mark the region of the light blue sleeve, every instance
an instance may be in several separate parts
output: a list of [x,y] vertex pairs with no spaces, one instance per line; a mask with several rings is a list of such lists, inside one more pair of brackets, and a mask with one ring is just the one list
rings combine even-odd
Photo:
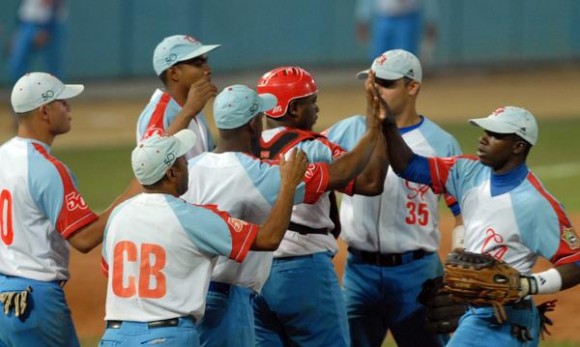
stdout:
[[347,151],[351,151],[356,145],[366,131],[366,116],[355,115],[357,116],[352,116],[336,123],[330,128],[328,129],[327,138],[331,141],[339,145]]
[[207,140],[208,147],[208,151],[212,151],[215,147],[210,130],[206,116],[202,113],[200,113],[195,117],[200,121],[201,121],[204,126],[205,132],[205,136]]
[[[50,162],[36,151],[29,147],[28,178],[29,190],[32,198],[38,207],[49,219],[55,226],[58,220],[64,201],[64,185],[60,175],[54,164]],[[71,172],[63,165],[69,174]],[[73,178],[73,184],[77,184]]]
[[[525,189],[511,194],[513,209],[520,230],[523,243],[531,250],[536,253],[549,260],[556,254],[560,245],[560,223],[559,218],[554,206],[546,199],[538,194],[536,189],[527,181]],[[557,208],[564,214],[564,208],[554,199],[554,202],[558,204]]]
[[[278,165],[271,165],[251,157],[242,153],[236,153],[236,155],[241,164],[245,169],[249,178],[253,183],[255,187],[270,205],[274,205],[279,193],[281,185],[280,168]],[[305,194],[305,183],[301,182],[297,187],[294,199],[294,205],[299,204],[304,202]]]
[[195,245],[200,251],[207,255],[212,256],[222,255],[228,257],[232,250],[232,237],[226,222],[218,215],[207,209],[188,204],[184,200],[168,196],[167,203],[174,212],[182,227]]
[[461,148],[457,140],[450,134],[444,130],[438,125],[425,117],[424,126],[420,128],[421,131],[428,142],[435,152],[437,157],[449,157],[458,156],[462,154]]
[[295,147],[303,151],[304,151],[308,159],[312,163],[319,162],[328,163],[332,163],[334,159],[332,154],[332,150],[328,146],[322,142],[317,140],[309,140],[305,141],[302,141]]

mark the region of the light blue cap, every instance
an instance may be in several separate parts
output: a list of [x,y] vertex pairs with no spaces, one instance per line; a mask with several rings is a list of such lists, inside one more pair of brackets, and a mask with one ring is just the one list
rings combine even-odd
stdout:
[[500,134],[516,134],[528,142],[532,145],[536,145],[538,138],[538,126],[535,117],[527,110],[523,108],[514,106],[505,106],[497,109],[488,116],[484,118],[480,118],[470,119],[469,122],[474,125],[478,126],[488,131]]
[[218,129],[234,129],[245,125],[259,113],[267,111],[273,108],[277,103],[277,99],[273,94],[267,93],[259,94],[252,89],[244,85],[233,85],[225,88],[218,94],[215,100],[213,109],[215,122]]
[[193,37],[186,35],[175,35],[164,38],[157,46],[154,51],[153,60],[154,69],[157,75],[160,75],[165,70],[179,62],[195,58],[220,47],[222,45],[203,45],[200,41]]
[[144,185],[150,185],[155,183],[163,178],[168,168],[172,166],[178,158],[186,154],[196,144],[196,135],[191,129],[183,129],[172,136],[160,135],[156,133],[138,143],[137,147],[133,150],[131,159],[133,171],[138,181]]

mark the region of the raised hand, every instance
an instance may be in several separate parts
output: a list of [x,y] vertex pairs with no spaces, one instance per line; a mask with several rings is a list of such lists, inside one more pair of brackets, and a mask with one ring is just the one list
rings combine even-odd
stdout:
[[282,184],[287,184],[295,186],[302,182],[307,169],[309,164],[309,162],[304,152],[296,148],[295,147],[289,155],[287,160],[282,153],[279,158],[280,172]]
[[183,108],[188,110],[190,114],[194,116],[201,112],[205,106],[208,101],[216,96],[218,91],[216,86],[212,83],[208,75],[203,77],[205,78],[201,78],[192,84],[189,90],[186,101]]

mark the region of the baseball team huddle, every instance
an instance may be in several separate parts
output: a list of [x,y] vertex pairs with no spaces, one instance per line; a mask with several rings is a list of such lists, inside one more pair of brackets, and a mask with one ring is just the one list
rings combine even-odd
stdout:
[[[103,243],[101,268],[107,277],[105,331],[99,346],[380,346],[389,330],[398,346],[537,346],[554,302],[536,306],[532,296],[559,292],[580,283],[580,241],[561,204],[545,189],[526,164],[527,155],[538,140],[538,126],[532,113],[521,107],[504,105],[485,117],[468,120],[482,130],[475,155],[463,155],[456,139],[415,108],[422,85],[422,67],[415,54],[399,49],[386,51],[374,60],[371,67],[356,76],[364,82],[366,113],[345,118],[319,134],[313,131],[318,115],[316,79],[299,66],[281,66],[264,73],[255,86],[231,85],[219,92],[212,82],[208,54],[221,46],[204,44],[187,34],[163,38],[153,52],[153,66],[164,87],[155,91],[137,121],[137,144],[130,157],[135,178],[105,211],[97,215],[84,202],[72,172],[50,153],[54,138],[70,130],[71,99],[83,92],[84,85],[65,84],[48,73],[34,72],[23,75],[12,88],[11,101],[18,126],[17,135],[0,146],[0,346],[80,346],[63,289],[68,279],[69,246],[86,253]],[[438,204],[442,197],[455,219],[450,256],[442,262],[438,255],[440,241]],[[340,236],[349,247],[341,285],[332,263]],[[220,138],[214,143],[203,108],[213,99],[213,118]],[[548,271],[531,273],[539,255],[554,264]],[[340,205],[335,192],[343,193]]]

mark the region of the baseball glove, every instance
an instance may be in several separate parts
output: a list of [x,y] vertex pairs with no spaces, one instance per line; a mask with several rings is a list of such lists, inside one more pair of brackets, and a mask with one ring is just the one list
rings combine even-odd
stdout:
[[450,296],[448,292],[444,290],[443,277],[436,277],[438,278],[429,279],[423,283],[421,292],[418,297],[418,301],[426,307],[426,318],[427,316],[426,326],[427,330],[435,334],[448,334],[454,332],[457,328],[459,320],[468,307],[463,303],[454,301]]
[[444,289],[449,292],[453,300],[474,305],[489,305],[493,307],[497,321],[501,324],[508,319],[503,305],[513,303],[521,299],[522,295],[521,286],[521,277],[518,271],[506,263],[487,254],[480,254],[468,252],[461,249],[455,249],[448,256],[445,264]]

